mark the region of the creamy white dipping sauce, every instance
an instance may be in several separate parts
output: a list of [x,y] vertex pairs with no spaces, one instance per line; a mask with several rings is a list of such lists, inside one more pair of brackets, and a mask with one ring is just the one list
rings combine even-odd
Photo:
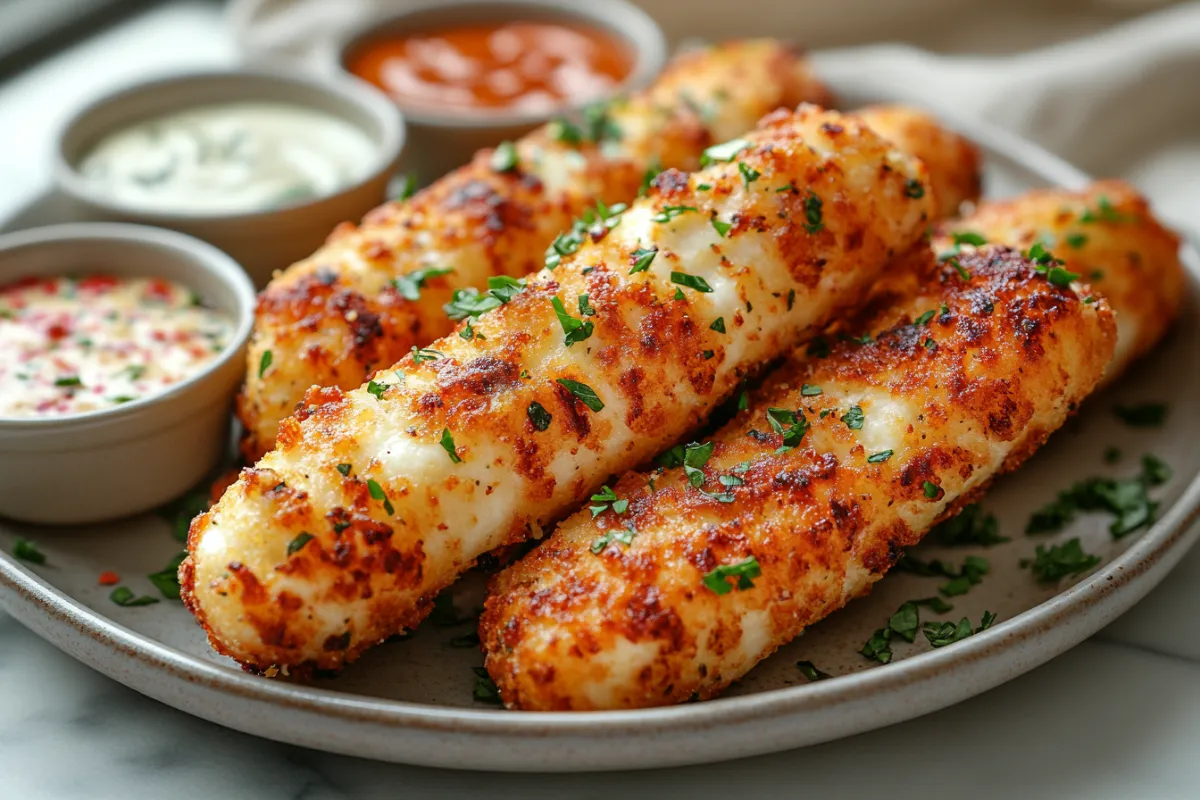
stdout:
[[364,178],[373,163],[377,149],[364,131],[346,120],[312,108],[285,103],[249,102],[198,107],[143,122],[104,137],[85,157],[79,167],[81,174],[98,189],[126,204],[173,212],[232,213],[272,209],[295,204],[335,192]]

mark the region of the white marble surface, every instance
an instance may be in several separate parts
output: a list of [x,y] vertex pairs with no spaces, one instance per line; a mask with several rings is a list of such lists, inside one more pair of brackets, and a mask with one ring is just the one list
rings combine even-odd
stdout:
[[[1200,640],[1195,610],[1200,603],[1200,554],[1198,550],[1149,598],[1093,640],[1028,675],[956,707],[905,724],[823,746],[754,759],[666,771],[584,776],[533,776],[457,773],[373,763],[272,743],[221,729],[149,700],[70,660],[0,612],[0,799],[249,797],[261,800],[454,796],[612,798],[626,795],[816,797],[881,795],[897,799],[933,796],[992,798],[1200,798]],[[234,56],[222,35],[217,4],[197,0],[167,4],[119,25],[0,86],[0,215],[8,214],[45,187],[51,135],[76,105],[107,86],[166,69],[229,63]]]

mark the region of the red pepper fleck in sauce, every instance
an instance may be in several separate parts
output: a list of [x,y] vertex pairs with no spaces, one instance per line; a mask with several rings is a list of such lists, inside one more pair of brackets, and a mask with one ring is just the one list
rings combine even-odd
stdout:
[[162,279],[120,278],[102,273],[82,277],[24,278],[0,287],[0,417],[57,416],[104,409],[160,392],[203,369],[225,347],[234,328],[227,314],[202,306],[187,287]]
[[625,43],[608,32],[589,26],[547,22],[517,22],[447,27],[420,34],[369,39],[347,58],[348,70],[387,91],[400,105],[459,110],[508,109],[524,112],[541,112],[594,100],[610,92],[628,76],[633,66],[633,54]]

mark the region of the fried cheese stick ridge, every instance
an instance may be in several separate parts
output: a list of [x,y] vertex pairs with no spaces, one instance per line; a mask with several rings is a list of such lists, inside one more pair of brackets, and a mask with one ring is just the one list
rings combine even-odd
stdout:
[[334,669],[374,644],[421,621],[437,593],[491,548],[528,539],[595,491],[607,476],[642,462],[696,427],[748,374],[861,301],[893,256],[922,247],[933,199],[907,190],[927,180],[923,165],[898,151],[852,117],[802,105],[797,111],[773,113],[752,133],[710,151],[711,164],[694,175],[664,171],[646,196],[592,231],[553,269],[497,291],[508,301],[404,359],[367,386],[347,393],[335,388],[310,391],[303,410],[282,424],[277,447],[241,476],[213,508],[193,522],[181,575],[183,596],[217,650],[255,668],[309,664]]
[[575,513],[546,542],[495,578],[480,627],[488,670],[509,708],[540,710],[629,709],[711,697],[812,624],[864,593],[934,524],[1033,453],[1095,386],[1113,352],[1116,326],[1104,300],[1084,301],[1090,289],[1054,286],[1014,249],[964,250],[958,262],[970,275],[965,282],[952,265],[930,263],[921,272],[920,290],[888,312],[903,321],[864,344],[845,340],[825,358],[797,355],[776,372],[750,405],[715,436],[711,448],[686,449],[686,466],[657,473],[627,473],[612,489],[627,507]]
[[480,152],[473,161],[406,201],[387,203],[369,214],[358,227],[348,223],[335,231],[319,252],[279,274],[259,297],[255,332],[248,351],[246,383],[237,410],[246,432],[241,449],[250,464],[273,446],[279,421],[293,413],[310,385],[357,389],[376,370],[388,367],[415,346],[425,345],[455,328],[442,309],[457,288],[485,289],[488,277],[503,275],[518,277],[539,269],[555,236],[598,200],[608,204],[627,202],[636,195],[648,170],[661,167],[695,170],[705,147],[745,133],[766,113],[804,101],[829,105],[829,93],[814,76],[808,61],[781,42],[767,39],[730,42],[678,58],[648,90],[611,106],[610,112],[573,131],[551,123],[508,147]]

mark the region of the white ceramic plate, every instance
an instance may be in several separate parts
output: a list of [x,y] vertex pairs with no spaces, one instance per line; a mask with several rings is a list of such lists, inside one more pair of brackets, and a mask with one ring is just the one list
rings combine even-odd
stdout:
[[[0,604],[57,647],[126,685],[191,714],[246,732],[314,748],[398,762],[469,769],[568,771],[657,767],[719,760],[788,749],[873,729],[937,710],[1007,681],[1075,645],[1132,606],[1168,573],[1198,534],[1192,524],[1200,508],[1200,419],[1190,413],[1200,392],[1199,262],[1190,247],[1185,255],[1193,276],[1185,316],[1162,348],[1112,389],[1096,397],[1026,467],[998,483],[984,503],[1013,541],[985,550],[993,572],[967,595],[953,598],[954,612],[935,618],[979,620],[985,609],[999,614],[995,628],[936,651],[924,641],[894,645],[896,660],[883,667],[857,652],[904,600],[932,596],[944,580],[893,573],[868,596],[823,622],[768,660],[720,699],[672,708],[625,712],[555,714],[510,712],[472,700],[475,667],[483,660],[476,648],[454,648],[449,640],[474,630],[470,623],[441,628],[427,623],[409,640],[381,646],[337,677],[304,686],[250,676],[209,649],[199,628],[177,601],[127,609],[112,604],[97,577],[113,569],[139,594],[157,595],[145,576],[162,568],[180,548],[165,520],[151,516],[83,530],[28,529],[0,524]],[[1093,475],[1131,475],[1144,453],[1153,453],[1174,467],[1174,479],[1153,492],[1163,502],[1154,527],[1114,542],[1105,515],[1086,515],[1060,534],[1034,539],[1022,535],[1029,514],[1076,480]],[[1008,196],[1038,185],[1081,186],[1087,177],[1043,151],[986,125],[955,124],[987,150],[989,196]],[[1017,563],[1040,543],[1064,541],[1076,535],[1104,563],[1073,585],[1041,586]],[[1112,405],[1156,400],[1174,404],[1164,428],[1127,428],[1113,416]],[[25,210],[10,227],[61,220],[58,201],[51,195]],[[18,562],[7,556],[16,535],[34,539],[49,559],[43,567]],[[467,610],[482,600],[482,579],[475,574],[455,589],[455,605]],[[925,543],[914,554],[960,561],[980,548],[950,550]],[[809,684],[794,664],[807,660],[837,678]],[[1105,464],[1102,454],[1113,445],[1126,454],[1116,465]],[[62,502],[70,502],[70,486],[61,486]]]

